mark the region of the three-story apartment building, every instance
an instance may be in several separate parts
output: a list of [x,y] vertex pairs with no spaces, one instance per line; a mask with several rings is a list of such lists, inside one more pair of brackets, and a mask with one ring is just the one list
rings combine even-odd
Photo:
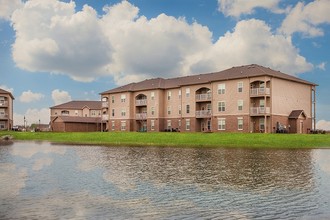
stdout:
[[12,94],[6,90],[0,89],[0,130],[11,130],[13,126],[13,102],[14,98]]
[[316,84],[259,65],[253,64],[232,68],[218,72],[167,79],[159,78],[145,80],[137,83],[132,83],[106,91],[101,93],[102,101],[102,120],[106,124],[108,131],[173,131],[196,132],[263,132],[267,133],[276,132],[306,133],[315,126],[315,90]]
[[50,113],[51,131],[59,131],[63,132],[66,131],[70,132],[81,131],[101,131],[103,127],[101,123],[101,105],[102,105],[101,101],[72,101],[51,107],[50,108]]

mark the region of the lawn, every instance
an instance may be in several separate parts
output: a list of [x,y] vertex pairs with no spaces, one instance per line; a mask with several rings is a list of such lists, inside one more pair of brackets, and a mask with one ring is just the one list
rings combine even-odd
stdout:
[[65,132],[61,133],[53,132],[23,132],[1,131],[0,136],[9,135],[13,136],[14,140],[30,140],[47,141],[59,143],[78,144],[86,144],[116,146],[162,146],[185,147],[235,147],[242,148],[246,147],[263,148],[330,148],[330,134],[275,134],[243,133],[187,133],[165,132],[144,133],[134,132]]

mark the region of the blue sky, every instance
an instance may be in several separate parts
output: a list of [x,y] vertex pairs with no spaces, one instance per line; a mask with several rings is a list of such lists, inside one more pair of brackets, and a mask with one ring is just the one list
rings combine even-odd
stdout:
[[49,123],[49,107],[71,100],[100,100],[99,93],[117,86],[154,77],[174,77],[223,70],[227,68],[254,63],[287,73],[318,84],[317,91],[317,127],[330,130],[330,86],[330,75],[328,71],[330,62],[330,0],[307,1],[283,0],[252,1],[244,0],[135,0],[128,1],[112,0],[78,0],[74,1],[64,0],[0,0],[0,87],[12,92],[15,97],[14,108],[14,116],[15,124],[23,124],[23,117],[26,116],[28,124],[35,123],[40,119],[42,123]]

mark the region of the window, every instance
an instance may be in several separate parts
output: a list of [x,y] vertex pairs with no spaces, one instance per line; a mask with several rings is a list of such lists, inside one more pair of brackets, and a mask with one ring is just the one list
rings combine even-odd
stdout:
[[6,122],[2,121],[0,123],[0,129],[5,129],[5,123]]
[[75,110],[75,115],[78,116],[78,110]]
[[261,108],[265,107],[265,101],[266,100],[262,99],[259,101],[259,107],[263,107]]
[[167,120],[167,129],[171,129],[171,120]]
[[262,133],[265,129],[265,122],[264,118],[260,118],[259,121],[259,129]]
[[186,98],[189,98],[190,96],[190,88],[186,88]]
[[224,112],[225,110],[225,102],[224,101],[220,101],[219,103],[218,101],[218,111],[220,112]]
[[225,118],[219,118],[218,121],[218,130],[225,130],[226,128],[226,122]]
[[243,130],[243,118],[238,118],[238,130]]
[[190,119],[186,119],[186,130],[190,130]]
[[111,102],[114,103],[115,101],[115,97],[113,95],[111,98]]
[[112,121],[111,124],[111,129],[114,130],[115,130],[115,121]]
[[179,118],[178,123],[179,128],[181,128],[181,120]]
[[238,85],[237,89],[238,87],[238,91],[239,93],[243,92],[243,82],[238,82],[237,87]]
[[237,104],[238,102],[238,110],[241,111],[243,110],[243,100],[238,100]]
[[121,129],[122,131],[126,130],[126,121],[121,121]]
[[126,110],[124,109],[122,110],[121,111],[121,116],[124,116],[122,117],[126,116]]
[[167,98],[167,100],[171,100],[171,91],[168,91]]
[[155,107],[151,107],[151,115],[154,115],[155,113]]
[[186,113],[189,114],[190,112],[190,105],[186,105]]
[[218,84],[218,94],[225,94],[225,84]]
[[115,109],[112,109],[112,111],[111,116],[114,117],[115,115]]
[[171,115],[171,106],[168,106],[167,109],[167,114],[170,115]]
[[154,130],[155,128],[155,120],[151,120],[150,122],[150,126],[151,130]]
[[181,105],[178,106],[179,114],[180,116],[182,114],[182,110]]
[[91,113],[92,116],[96,116],[96,111],[94,110],[92,110]]
[[62,112],[61,110],[61,115],[69,115],[69,111],[67,110],[63,110]]
[[123,104],[126,100],[126,96],[127,95],[123,94],[121,96],[121,101]]
[[151,96],[150,94],[151,98],[151,100],[154,100],[155,98],[155,92],[151,92]]
[[179,99],[181,99],[182,94],[181,96],[181,90],[179,90],[178,95],[179,95]]

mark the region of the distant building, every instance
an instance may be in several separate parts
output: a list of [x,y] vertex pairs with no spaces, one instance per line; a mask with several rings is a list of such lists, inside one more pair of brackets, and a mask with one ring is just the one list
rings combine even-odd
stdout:
[[81,132],[100,131],[104,129],[101,123],[101,109],[102,101],[71,101],[66,103],[50,107],[50,123],[51,131],[68,132]]
[[235,67],[219,72],[167,79],[159,78],[145,80],[137,83],[132,83],[109,90],[101,93],[102,105],[102,121],[106,123],[107,130],[112,131],[171,131],[194,132],[259,132],[268,133],[275,132],[306,133],[315,127],[315,108],[316,84],[261,66],[253,64],[244,66]]
[[0,89],[0,130],[11,130],[13,126],[13,102],[14,98],[12,94],[6,90]]

